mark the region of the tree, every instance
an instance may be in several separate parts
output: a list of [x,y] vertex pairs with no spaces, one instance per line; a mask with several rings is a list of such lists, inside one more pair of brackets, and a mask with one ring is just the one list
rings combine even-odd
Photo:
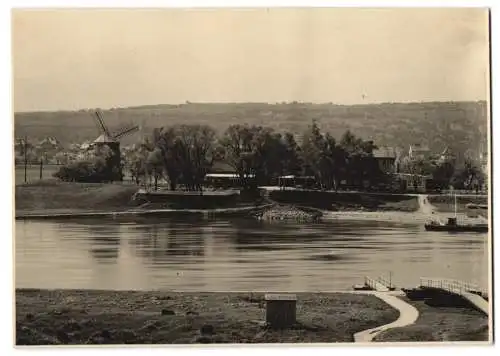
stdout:
[[158,129],[154,130],[153,135],[152,144],[155,148],[155,153],[149,157],[149,165],[158,174],[160,161],[167,176],[171,190],[175,190],[179,184],[183,184],[187,190],[202,190],[202,184],[205,176],[213,164],[213,153],[215,145],[215,131],[207,125],[177,125],[171,127]]
[[380,170],[377,162],[373,155],[374,150],[378,148],[371,139],[366,141],[357,137],[348,130],[347,130],[342,137],[340,143],[340,147],[344,150],[346,157],[346,165],[345,169],[346,173],[346,177],[350,184],[354,186],[359,186],[363,181],[368,180],[371,184],[375,181],[380,181],[384,179],[384,173]]
[[28,141],[24,141],[26,140],[24,139],[17,138],[14,144],[14,147],[15,153],[18,158],[18,160],[24,164],[26,158],[27,163],[38,161],[37,158],[35,150],[35,146]]
[[442,161],[436,163],[434,170],[432,173],[432,178],[438,188],[444,189],[448,188],[451,182],[451,180],[455,172],[455,160],[451,159]]
[[485,175],[474,161],[469,158],[466,158],[463,164],[460,168],[456,170],[452,178],[452,184],[455,189],[465,189],[470,190],[474,189],[478,190],[485,182]]
[[147,168],[147,161],[149,154],[154,148],[147,137],[144,141],[139,144],[134,146],[123,154],[124,163],[130,174],[133,181],[138,185],[139,185],[142,180],[146,184]]
[[344,170],[346,162],[346,153],[344,149],[337,144],[335,139],[329,134],[322,134],[317,123],[313,121],[313,123],[305,133],[302,148],[302,153],[306,171],[310,170],[314,175],[322,188],[331,189],[331,188],[338,189],[338,183]]
[[284,155],[286,154],[287,150],[280,134],[274,133],[272,129],[256,126],[238,125],[232,125],[224,132],[223,136],[220,140],[220,144],[224,151],[224,156],[227,163],[233,167],[239,177],[241,184],[246,188],[250,188],[255,187],[255,184],[266,184],[271,178],[283,173],[285,169]]
[[411,158],[407,156],[402,159],[401,166],[401,172],[410,174],[419,175],[433,175],[436,168],[434,162],[421,158]]
[[163,176],[164,169],[161,150],[158,148],[156,148],[152,151],[147,151],[147,156],[145,162],[141,167],[144,171],[144,175],[149,177],[154,180],[154,189],[157,190],[158,188],[158,182]]
[[181,125],[175,128],[174,150],[174,154],[178,162],[181,173],[181,178],[183,183],[188,190],[194,190],[201,191],[205,176],[209,171],[213,163],[215,142],[215,131],[207,125]]
[[69,161],[69,157],[67,153],[62,151],[55,153],[54,159],[55,159],[57,164],[66,165]]
[[302,172],[303,168],[303,163],[301,157],[301,149],[294,138],[293,134],[286,132],[283,138],[284,149],[283,166],[284,174],[298,175]]

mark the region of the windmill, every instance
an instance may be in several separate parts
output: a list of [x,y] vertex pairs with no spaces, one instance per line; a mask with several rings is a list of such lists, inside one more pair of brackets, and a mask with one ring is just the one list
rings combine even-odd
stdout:
[[122,180],[121,160],[120,145],[120,139],[139,130],[139,125],[134,125],[126,126],[117,131],[116,133],[112,134],[107,127],[104,122],[101,112],[95,110],[94,120],[101,134],[98,138],[93,141],[92,146],[99,148],[106,146],[112,151],[112,155],[108,162],[110,174],[109,180],[113,181],[118,180]]

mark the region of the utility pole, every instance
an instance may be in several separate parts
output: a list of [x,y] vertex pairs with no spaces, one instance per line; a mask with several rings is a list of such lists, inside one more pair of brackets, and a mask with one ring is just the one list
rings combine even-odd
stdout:
[[25,136],[24,141],[24,181],[26,184],[27,180],[27,136]]
[[40,160],[40,166],[39,177],[41,181],[43,174],[43,157],[41,157]]

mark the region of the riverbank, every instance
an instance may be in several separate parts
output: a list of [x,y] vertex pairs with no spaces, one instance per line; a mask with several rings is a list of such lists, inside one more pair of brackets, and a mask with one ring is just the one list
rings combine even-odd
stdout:
[[362,211],[373,212],[416,212],[419,208],[419,203],[416,195],[380,193],[363,192],[306,190],[290,188],[284,189],[273,189],[273,187],[264,187],[267,191],[268,196],[275,202],[287,204],[296,204],[329,211],[350,212]]
[[405,327],[397,328],[385,331],[376,336],[374,341],[383,342],[421,342],[466,341],[489,341],[488,317],[476,310],[462,307],[436,307],[426,304],[425,301],[412,301],[407,298],[401,298],[406,302],[413,306],[418,310],[419,316],[414,324]]
[[[258,195],[245,197],[231,205],[223,204],[215,205],[209,209],[196,207],[191,208],[177,209],[156,202],[148,203],[140,199],[132,199],[138,190],[138,186],[127,184],[83,183],[61,182],[54,180],[41,180],[34,183],[20,184],[15,186],[15,206],[16,218],[51,217],[60,217],[75,216],[73,217],[116,215],[129,215],[133,212],[139,214],[162,214],[184,213],[192,211],[196,214],[211,210],[219,212],[226,208],[229,212],[242,208],[244,210],[259,203],[264,204],[264,200]],[[311,191],[307,193],[307,197],[301,197],[305,193],[283,192],[279,191],[271,193],[271,199],[283,204],[296,204],[323,210],[343,212],[365,211],[370,212],[409,212],[418,210],[419,205],[415,196],[345,192],[334,193],[330,192]],[[319,196],[328,196],[320,199]]]
[[[454,196],[448,195],[429,195],[428,197],[429,203],[435,207],[437,212],[448,213],[454,212],[455,208],[454,204],[455,200]],[[457,212],[461,213],[465,213],[470,212],[466,205],[471,203],[473,204],[488,205],[488,195],[460,195],[456,197],[457,207]],[[483,210],[480,212],[486,216],[488,215],[487,210]]]
[[[167,216],[190,213],[195,215],[218,214],[238,214],[253,210],[257,206],[252,202],[240,202],[227,206],[213,204],[214,208],[195,208],[191,209],[171,208],[157,202],[148,203],[142,199],[133,199],[139,188],[135,185],[126,184],[84,183],[60,182],[56,180],[41,180],[34,183],[20,184],[15,187],[15,209],[16,219],[91,217],[111,216],[115,217],[141,215],[156,216]],[[255,199],[255,203],[260,202]]]
[[399,315],[397,311],[373,295],[343,293],[297,293],[297,325],[292,329],[281,331],[270,330],[264,326],[265,312],[264,295],[260,293],[189,293],[122,291],[42,290],[16,289],[16,345],[64,344],[176,344],[215,343],[309,343],[353,342],[355,333],[396,321]]
[[41,180],[34,183],[16,185],[15,190],[15,204],[16,216],[31,213],[43,212],[47,214],[54,213],[74,213],[91,212],[122,211],[139,206],[140,202],[136,202],[131,199],[137,190],[137,186],[124,184],[84,183],[78,183],[62,182],[55,180]]
[[[244,201],[236,203],[230,206],[215,206],[211,209],[179,209],[165,208],[162,204],[156,203],[145,204],[143,200],[133,200],[134,195],[138,190],[138,186],[126,184],[82,183],[61,182],[54,180],[42,180],[37,182],[17,185],[15,189],[15,208],[16,218],[48,218],[55,217],[59,218],[70,217],[130,215],[156,215],[161,214],[166,215],[190,213],[203,214],[237,213],[243,213],[247,210],[251,211],[259,202],[265,205],[264,201],[259,197],[245,197]],[[422,212],[417,195],[352,192],[331,192],[296,190],[287,190],[271,189],[268,193],[270,199],[282,204],[289,204],[323,210],[327,218],[364,219],[376,220],[399,219],[401,214]],[[453,200],[450,196],[440,195],[428,195],[428,201],[437,213],[448,213],[453,211]],[[459,196],[457,200],[459,213],[467,211],[466,204],[470,203],[481,204],[487,204],[487,196]]]

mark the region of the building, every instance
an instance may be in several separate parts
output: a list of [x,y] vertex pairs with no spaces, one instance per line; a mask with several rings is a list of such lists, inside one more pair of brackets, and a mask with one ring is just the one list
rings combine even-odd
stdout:
[[381,147],[373,151],[373,155],[377,162],[379,166],[380,170],[386,173],[394,173],[396,170],[396,165],[397,153],[395,149],[391,147]]
[[[218,188],[237,188],[242,186],[241,178],[233,167],[227,163],[223,161],[217,160],[213,165],[209,173],[205,174],[205,184],[211,187]],[[249,180],[254,180],[255,176],[249,173],[245,178]]]
[[455,159],[455,157],[451,150],[450,151],[449,147],[446,147],[443,151],[439,156],[438,161],[441,162],[451,161],[451,160]]
[[430,154],[430,150],[428,146],[419,144],[414,144],[416,145],[410,145],[408,155],[411,159],[422,159],[427,158]]
[[426,192],[427,188],[427,184],[431,177],[429,176],[415,174],[397,173],[395,176],[397,180],[400,184],[400,188],[405,191],[410,192],[415,192],[422,193]]

